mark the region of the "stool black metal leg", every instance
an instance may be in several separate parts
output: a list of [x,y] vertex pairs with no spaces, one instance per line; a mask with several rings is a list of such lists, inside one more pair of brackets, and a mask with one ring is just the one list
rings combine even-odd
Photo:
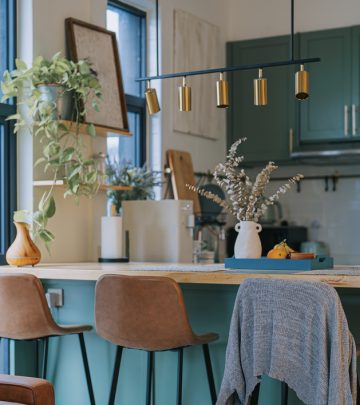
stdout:
[[250,405],[258,405],[259,398],[260,384],[259,382],[255,387],[253,392],[252,392],[250,401]]
[[[46,337],[42,339],[43,343],[43,355],[42,374],[42,378],[45,379],[46,379],[47,369],[48,351],[49,338],[47,337]],[[37,343],[38,345],[38,340]],[[38,356],[38,353],[37,354]]]
[[212,369],[211,361],[208,344],[203,344],[205,345],[202,345],[204,357],[206,368],[209,386],[212,404],[215,404],[217,399]]
[[117,346],[115,361],[113,375],[109,400],[109,405],[114,405],[118,380],[120,366],[123,348],[121,346]]
[[288,386],[285,382],[281,382],[281,405],[287,405],[288,401]]
[[36,377],[40,378],[39,361],[39,340],[37,339],[34,341],[35,345],[35,373]]
[[87,383],[90,401],[90,405],[95,405],[95,400],[94,395],[91,378],[86,349],[83,333],[78,333],[81,351],[84,367],[85,374]]
[[178,373],[177,392],[177,405],[181,405],[182,403],[182,384],[183,364],[183,348],[179,348],[178,351]]
[[154,352],[150,351],[148,352],[147,353],[148,357],[147,362],[147,373],[146,392],[146,405],[151,405],[151,387],[153,370],[153,366]]
[[360,386],[359,381],[359,377],[357,374],[357,399],[356,404],[359,405],[360,405]]

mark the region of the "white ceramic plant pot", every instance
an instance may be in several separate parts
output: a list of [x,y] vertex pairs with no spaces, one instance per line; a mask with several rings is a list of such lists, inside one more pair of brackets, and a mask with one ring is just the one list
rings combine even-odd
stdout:
[[238,233],[234,249],[234,258],[261,258],[262,249],[261,242],[258,234],[262,229],[261,225],[255,222],[251,221],[241,221],[235,225],[235,229]]

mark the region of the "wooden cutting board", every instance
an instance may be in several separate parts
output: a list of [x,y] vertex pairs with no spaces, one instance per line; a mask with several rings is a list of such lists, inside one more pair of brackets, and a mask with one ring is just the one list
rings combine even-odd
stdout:
[[186,184],[194,185],[196,184],[195,179],[192,161],[191,154],[187,152],[174,150],[168,150],[168,160],[171,171],[172,186],[175,199],[184,200],[189,200],[193,201],[194,214],[200,215],[201,212],[198,194],[190,190],[186,186]]

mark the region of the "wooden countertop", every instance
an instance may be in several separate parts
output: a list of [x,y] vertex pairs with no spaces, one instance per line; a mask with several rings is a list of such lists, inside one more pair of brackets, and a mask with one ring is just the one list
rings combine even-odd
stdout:
[[[275,272],[264,274],[255,271],[248,271],[245,273],[238,273],[230,271],[224,271],[223,265],[204,265],[164,263],[133,263],[118,263],[114,264],[106,263],[69,263],[41,264],[33,268],[29,267],[18,268],[7,266],[0,266],[0,274],[17,274],[26,273],[35,275],[41,279],[56,280],[72,280],[95,281],[104,274],[144,275],[157,276],[166,276],[175,280],[180,283],[197,284],[222,284],[235,285],[250,277],[278,278],[302,280],[322,281],[335,287],[348,288],[360,288],[360,266],[359,269],[359,275],[322,275],[300,274],[285,274]],[[347,270],[355,266],[336,266],[336,270]]]

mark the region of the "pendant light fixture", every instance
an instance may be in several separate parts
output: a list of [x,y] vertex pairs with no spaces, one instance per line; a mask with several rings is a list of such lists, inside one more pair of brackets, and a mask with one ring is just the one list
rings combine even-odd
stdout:
[[258,78],[254,79],[253,86],[254,84],[254,105],[257,106],[265,106],[268,104],[267,89],[267,79],[263,77],[263,70],[259,68],[258,74]]
[[[135,81],[140,82],[154,80],[162,80],[172,78],[183,77],[183,85],[178,88],[179,104],[180,111],[191,111],[191,89],[186,83],[186,79],[190,76],[195,76],[209,74],[220,73],[220,79],[216,82],[217,102],[217,108],[224,108],[229,107],[228,84],[224,77],[224,72],[229,72],[249,70],[258,70],[259,74],[258,78],[254,80],[254,104],[258,106],[264,106],[268,104],[267,91],[267,79],[262,76],[262,69],[274,68],[282,66],[299,65],[300,69],[295,76],[295,95],[297,99],[303,100],[309,97],[309,75],[304,66],[305,64],[318,62],[322,61],[318,57],[297,59],[294,58],[294,0],[290,0],[291,6],[291,16],[290,21],[291,25],[290,38],[290,58],[287,60],[254,64],[241,65],[175,73],[159,74],[159,31],[158,27],[159,21],[159,0],[156,0],[156,47],[157,69],[157,76],[140,77]],[[157,108],[150,109],[149,105],[155,104],[156,90],[151,88],[149,83],[148,85],[146,97],[150,114],[160,111],[160,108],[157,102]]]
[[216,83],[217,104],[218,109],[219,108],[227,108],[229,105],[228,83],[224,78],[224,73],[222,72],[221,71],[219,80]]
[[191,111],[191,87],[188,86],[186,82],[186,78],[184,75],[182,84],[183,85],[178,87],[178,98],[179,110],[182,112],[187,112]]
[[300,71],[296,72],[295,79],[295,94],[296,98],[300,100],[304,100],[308,98],[309,96],[309,74],[308,72],[304,70],[304,64],[300,65]]
[[158,100],[157,93],[155,88],[151,88],[151,84],[150,81],[147,81],[147,88],[145,92],[145,96],[148,109],[150,115],[154,114],[160,111],[160,106]]

